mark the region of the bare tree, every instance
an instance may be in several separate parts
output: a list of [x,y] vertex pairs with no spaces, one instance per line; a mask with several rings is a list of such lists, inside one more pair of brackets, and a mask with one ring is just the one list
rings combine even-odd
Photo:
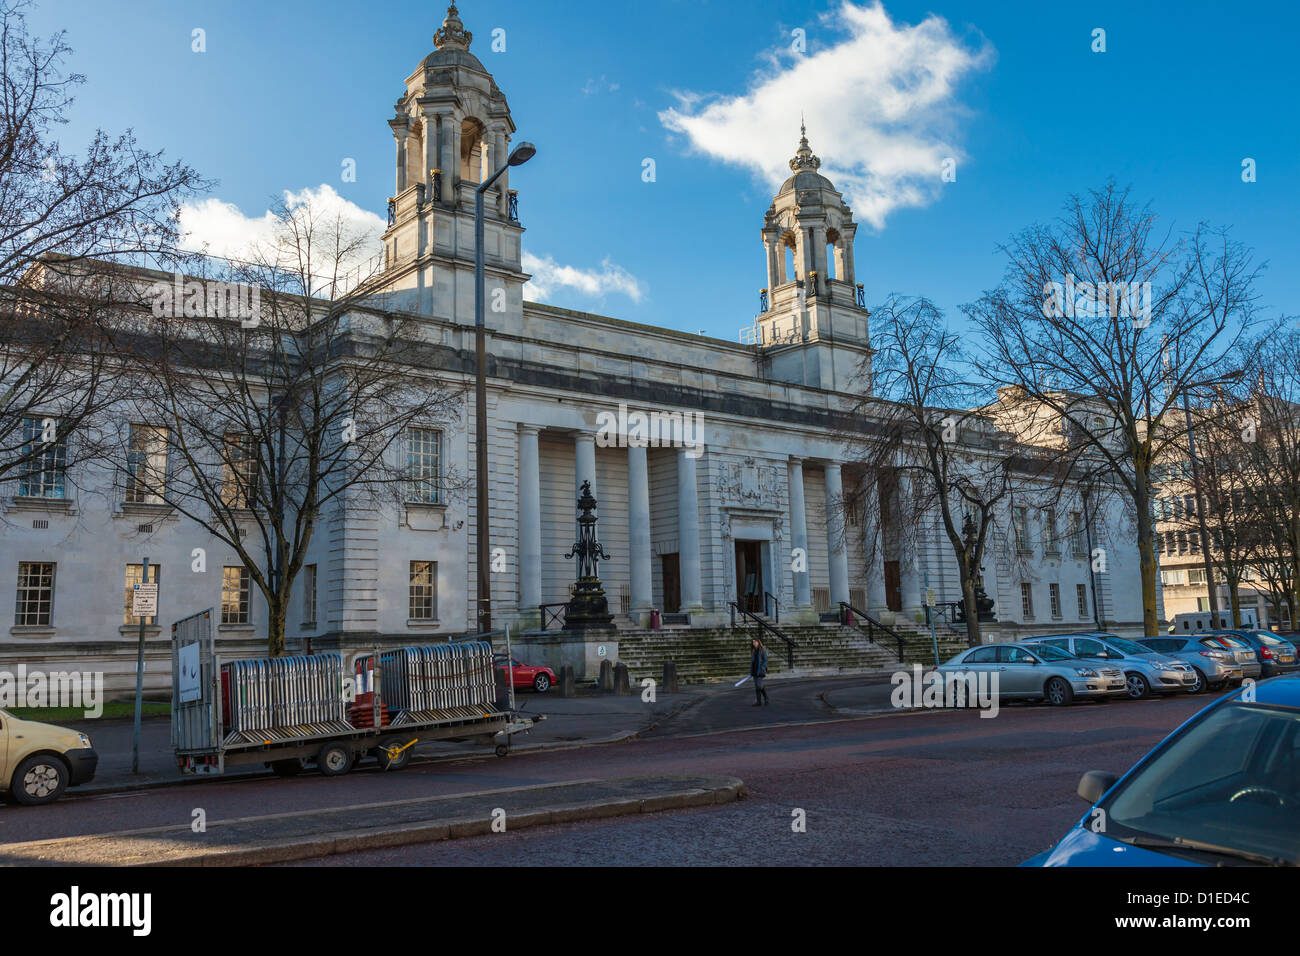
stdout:
[[61,32],[45,40],[29,35],[25,15],[28,3],[0,2],[0,303],[0,479],[18,478],[17,494],[27,497],[62,497],[63,483],[76,474],[72,466],[104,457],[104,415],[120,397],[118,341],[122,317],[139,307],[138,287],[123,276],[121,265],[157,263],[175,255],[178,202],[206,185],[183,163],[164,164],[162,154],[142,151],[129,131],[116,138],[97,130],[83,156],[67,155],[53,135],[72,102],[72,92],[85,78],[63,69],[70,51]]
[[135,403],[133,427],[124,430],[124,500],[169,509],[188,517],[234,551],[269,607],[268,650],[274,656],[284,653],[289,599],[320,521],[340,509],[376,509],[388,503],[440,504],[448,491],[437,445],[423,446],[418,429],[435,430],[457,413],[459,396],[431,372],[438,358],[415,318],[382,310],[382,301],[358,291],[371,276],[348,272],[370,238],[338,217],[323,214],[309,202],[276,208],[274,238],[251,258],[202,279],[179,277],[179,296],[163,282],[156,290],[154,348],[141,347],[139,373],[150,385]]
[[1259,270],[1243,246],[1200,224],[1182,240],[1157,234],[1156,215],[1146,206],[1136,206],[1113,181],[1081,198],[1073,195],[1057,224],[1026,229],[1001,248],[1009,261],[1001,285],[963,309],[981,329],[986,344],[985,373],[997,381],[1021,389],[1027,399],[1059,416],[1072,434],[1077,456],[1128,497],[1135,520],[1140,565],[1145,634],[1157,634],[1157,565],[1153,546],[1152,469],[1169,444],[1185,440],[1181,404],[1184,393],[1206,392],[1233,380],[1230,358],[1237,343],[1255,323],[1254,282]]
[[[874,310],[877,353],[872,362],[873,381],[866,380],[864,369],[855,382],[860,394],[844,437],[852,455],[861,463],[866,474],[892,483],[905,476],[911,485],[902,526],[916,528],[924,515],[937,514],[959,570],[964,621],[970,645],[981,644],[978,598],[981,569],[996,516],[1016,491],[1029,498],[1030,473],[1041,467],[1009,433],[999,430],[977,405],[987,392],[970,377],[958,334],[948,329],[941,312],[929,299],[893,296]],[[880,494],[862,494],[865,512],[881,527]]]

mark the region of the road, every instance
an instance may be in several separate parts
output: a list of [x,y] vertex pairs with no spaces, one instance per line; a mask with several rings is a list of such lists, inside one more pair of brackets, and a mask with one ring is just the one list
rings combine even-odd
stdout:
[[[203,808],[210,821],[291,810],[297,811],[573,780],[675,773],[731,774],[745,780],[751,795],[736,805],[569,825],[326,858],[322,863],[399,865],[592,864],[714,865],[914,864],[1013,865],[1052,844],[1082,813],[1084,806],[1073,794],[1082,770],[1124,770],[1170,730],[1208,702],[1208,697],[1082,705],[1058,710],[1041,705],[1005,707],[994,720],[954,711],[843,718],[826,703],[865,709],[887,701],[888,686],[843,679],[772,683],[772,707],[750,708],[751,694],[714,694],[636,741],[578,749],[414,766],[400,774],[356,772],[348,777],[214,781],[128,793],[69,799],[45,808],[0,808],[0,842],[14,842],[189,822],[194,808]],[[795,811],[804,811],[806,832],[794,832]]]

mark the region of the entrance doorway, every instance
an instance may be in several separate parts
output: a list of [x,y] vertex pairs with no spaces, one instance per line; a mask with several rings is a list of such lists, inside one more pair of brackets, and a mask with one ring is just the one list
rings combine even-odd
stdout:
[[887,608],[894,612],[902,612],[901,578],[899,561],[884,561],[884,578]]
[[676,613],[680,611],[681,596],[680,583],[679,557],[678,553],[661,554],[661,569],[663,585],[663,613]]
[[762,566],[762,541],[736,540],[735,545],[736,591],[738,604],[745,610],[755,613],[763,613],[763,596],[765,585]]

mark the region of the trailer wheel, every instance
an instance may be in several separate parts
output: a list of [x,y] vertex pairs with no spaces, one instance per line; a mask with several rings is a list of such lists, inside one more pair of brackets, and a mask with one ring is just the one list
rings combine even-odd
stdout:
[[509,752],[509,748],[507,744],[498,744],[495,749],[495,753],[497,757],[503,758],[507,756]]
[[317,757],[317,765],[322,775],[331,777],[344,775],[350,771],[354,761],[351,747],[343,742],[328,743],[321,748]]
[[285,778],[294,777],[300,774],[304,768],[301,759],[295,758],[291,759],[278,760],[269,762],[269,767],[276,776]]
[[[391,737],[382,741],[375,752],[378,763],[381,770],[394,772],[403,770],[409,765],[413,748],[406,745],[413,742],[396,737]],[[394,752],[396,756],[390,756],[390,752]]]

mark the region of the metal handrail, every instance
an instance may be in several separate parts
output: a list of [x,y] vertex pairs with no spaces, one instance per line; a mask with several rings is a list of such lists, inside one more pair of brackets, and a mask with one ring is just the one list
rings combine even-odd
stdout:
[[[903,661],[904,641],[902,636],[891,628],[876,620],[866,613],[846,602],[839,602],[841,624],[852,626],[865,631],[869,640],[873,643],[878,643],[875,639],[875,631],[879,629],[883,634],[893,637],[897,644],[898,650],[898,660]],[[849,622],[847,611],[868,622],[865,629],[855,621]]]
[[780,599],[775,595],[765,590],[764,593],[764,613],[769,615],[768,606],[769,597],[775,610],[774,623],[779,624],[779,619]]
[[762,629],[781,639],[786,645],[788,666],[790,670],[794,670],[794,661],[793,652],[799,645],[785,634],[763,618],[743,608],[736,602],[728,602],[731,609],[731,627],[736,628],[736,615],[738,611],[743,619],[751,621]]

